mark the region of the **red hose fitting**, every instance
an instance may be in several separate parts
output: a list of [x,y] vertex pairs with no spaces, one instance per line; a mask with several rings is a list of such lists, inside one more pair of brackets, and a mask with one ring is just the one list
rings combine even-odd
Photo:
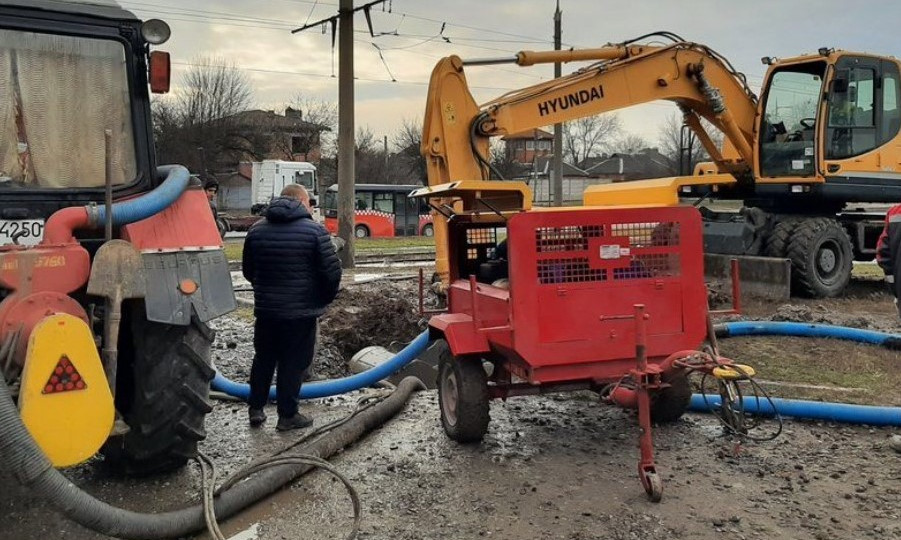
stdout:
[[51,215],[46,224],[43,239],[41,243],[45,245],[58,245],[74,243],[74,231],[78,229],[87,227],[89,224],[89,216],[86,208],[82,206],[80,207],[68,207],[60,210]]

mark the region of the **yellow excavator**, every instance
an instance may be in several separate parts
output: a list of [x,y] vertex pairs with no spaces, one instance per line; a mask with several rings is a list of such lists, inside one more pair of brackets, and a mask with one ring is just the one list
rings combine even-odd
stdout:
[[[901,108],[901,78],[898,59],[821,47],[816,53],[784,59],[762,58],[768,68],[759,98],[728,60],[705,45],[687,41],[669,32],[656,32],[631,40],[594,49],[534,52],[525,50],[507,58],[464,60],[454,55],[440,60],[431,74],[421,149],[427,161],[429,188],[457,181],[503,179],[491,166],[488,155],[489,139],[659,100],[674,102],[712,161],[697,167],[692,175],[589,186],[582,196],[585,206],[641,206],[674,205],[684,201],[743,201],[740,212],[705,209],[705,252],[740,258],[748,256],[790,261],[792,294],[826,298],[840,294],[848,284],[853,260],[872,260],[885,212],[871,210],[875,204],[901,202]],[[556,62],[592,62],[576,72],[509,93],[480,105],[472,98],[463,67],[507,63],[529,66]],[[446,213],[435,212],[438,277],[447,280]],[[723,134],[723,145],[717,145],[701,120]],[[454,204],[452,199],[434,204]]]

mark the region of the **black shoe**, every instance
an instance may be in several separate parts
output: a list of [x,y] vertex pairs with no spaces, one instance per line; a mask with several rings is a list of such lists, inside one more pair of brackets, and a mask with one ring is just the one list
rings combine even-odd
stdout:
[[265,423],[267,417],[262,409],[255,409],[251,408],[249,411],[249,422],[251,427],[258,427]]
[[311,426],[313,422],[312,418],[303,414],[298,413],[291,417],[285,418],[280,417],[275,428],[279,431],[286,431],[304,428]]

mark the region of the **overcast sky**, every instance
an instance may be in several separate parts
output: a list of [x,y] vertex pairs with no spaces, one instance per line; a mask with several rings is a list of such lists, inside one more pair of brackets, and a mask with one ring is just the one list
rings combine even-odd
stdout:
[[[589,47],[616,42],[658,30],[668,30],[717,50],[745,73],[756,91],[764,73],[761,56],[789,57],[825,46],[901,57],[898,23],[901,18],[901,2],[894,0],[859,0],[855,2],[828,0],[561,0],[564,46]],[[356,126],[368,126],[376,136],[391,135],[406,117],[421,123],[430,71],[440,57],[456,54],[464,58],[506,56],[523,49],[552,49],[554,0],[394,0],[373,11],[374,38],[369,35],[362,12],[355,18]],[[176,90],[179,76],[198,55],[211,55],[228,59],[247,72],[253,84],[257,103],[266,108],[276,109],[297,93],[337,101],[337,54],[333,57],[330,34],[317,28],[291,35],[291,28],[336,14],[338,0],[198,0],[192,3],[174,0],[145,0],[121,3],[142,18],[160,17],[172,25],[172,39],[161,47],[173,55]],[[551,78],[552,66],[522,68],[512,65],[467,68],[467,77],[478,102],[485,102],[508,90],[527,86]],[[620,111],[625,129],[654,141],[661,120],[676,111],[675,106],[663,101]],[[579,65],[564,65],[564,74]],[[382,50],[383,60],[374,44]]]

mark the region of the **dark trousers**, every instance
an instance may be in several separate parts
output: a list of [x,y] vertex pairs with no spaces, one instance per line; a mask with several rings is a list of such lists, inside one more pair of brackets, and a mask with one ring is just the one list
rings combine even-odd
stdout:
[[256,318],[254,330],[254,344],[255,354],[251,369],[249,407],[255,409],[262,409],[268,400],[269,391],[275,370],[278,369],[277,386],[277,409],[279,417],[286,418],[294,416],[298,409],[298,396],[301,386],[303,373],[310,365],[313,359],[316,334],[317,318],[311,317],[298,319],[280,319]]

